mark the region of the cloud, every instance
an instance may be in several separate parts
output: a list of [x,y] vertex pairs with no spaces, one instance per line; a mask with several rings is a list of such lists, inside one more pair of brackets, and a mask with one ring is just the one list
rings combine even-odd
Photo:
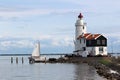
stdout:
[[[68,52],[66,51],[68,48],[70,52],[71,49],[71,53],[74,47],[73,39],[74,38],[68,35],[43,35],[35,38],[33,37],[26,38],[22,37],[0,37],[0,50],[4,51],[2,52],[15,49],[17,51],[21,50],[22,51],[24,52],[24,50],[33,49],[34,47],[34,43],[35,45],[36,40],[40,40],[41,46],[41,50],[43,53],[49,51],[49,52],[53,52],[58,50],[61,51],[59,50],[63,51],[63,49],[64,51]],[[103,34],[108,37],[108,48],[111,49],[111,47],[113,44],[115,49],[116,48],[119,46],[120,42],[120,38],[119,38],[120,36],[117,34],[120,34],[119,32],[115,32],[117,33],[111,33]],[[111,46],[111,42],[112,40],[112,44]],[[65,51],[64,49],[66,48],[66,49]],[[116,51],[117,53],[117,48]]]
[[5,41],[0,41],[0,46],[6,48],[16,47],[21,48],[28,47],[29,48],[33,47],[33,43],[31,41],[27,40],[17,40],[19,41],[15,40],[16,41],[12,40],[5,40],[7,41],[3,40]]
[[113,38],[120,38],[120,34],[119,36],[120,32],[114,32],[112,33],[104,33],[105,35],[106,36],[110,38],[110,37]]
[[61,38],[57,39],[53,39],[52,41],[52,45],[55,46],[62,46],[60,47],[65,46],[72,46],[73,48],[73,41],[71,37],[67,36],[65,37],[64,37],[60,39]]
[[[44,35],[44,37],[42,36],[38,38],[42,42],[42,41],[47,41],[48,44],[46,44],[46,48],[48,46],[50,47],[50,46],[54,46],[54,47],[60,47],[60,46],[62,47],[62,46],[73,46],[73,40],[72,40],[73,38],[70,35]],[[49,45],[48,45],[49,44]]]
[[120,32],[115,32],[113,33],[104,33],[104,34],[108,39],[108,49],[109,51],[107,52],[112,52],[113,50],[114,53],[118,53],[120,51],[119,46],[120,48],[120,34],[119,36]]
[[3,18],[14,18],[19,17],[17,18],[23,17],[27,17],[41,15],[46,15],[55,14],[59,14],[72,13],[78,11],[78,9],[30,9],[32,10],[29,9],[27,10],[19,10],[21,11],[15,10],[0,10],[0,17]]
[[[108,5],[112,7],[115,7],[110,5],[112,5],[119,6],[120,2],[120,1],[114,1],[113,3],[113,0],[105,0],[107,1],[102,0],[98,1],[100,0],[93,0],[92,2],[88,0],[81,1],[79,0],[56,0],[58,1],[71,3],[75,4],[79,4],[90,5],[94,5],[92,6],[97,5],[98,8],[100,4],[101,6],[102,4],[101,8],[102,6],[105,7],[102,5],[107,5],[106,8]],[[104,1],[104,2],[103,3],[103,1]],[[94,2],[94,3],[93,4],[93,2]]]
[[[76,6],[73,8],[68,7],[64,8],[59,8],[59,6],[56,6],[56,8],[52,8],[50,7],[49,9],[50,4],[47,5],[47,8],[41,8],[41,6],[39,6],[35,8],[28,8],[24,6],[23,8],[21,4],[21,7],[17,7],[15,6],[16,8],[11,7],[9,8],[4,7],[0,7],[0,18],[8,19],[9,18],[19,18],[23,17],[21,18],[28,17],[41,15],[45,15],[58,14],[74,13],[79,13],[80,11],[85,12],[89,14],[89,13],[94,14],[101,13],[105,14],[103,13],[111,13],[119,11],[118,10],[119,2],[115,1],[114,4],[116,6],[113,6],[113,1],[109,1],[109,4],[108,1],[104,1],[104,3],[101,1],[96,1],[94,0],[94,4],[95,3],[94,5],[92,2],[87,1],[71,0],[56,0],[58,1],[52,0],[54,3],[58,2],[65,3],[69,3],[68,5],[70,6],[75,4],[79,4],[80,7]],[[116,10],[117,10],[117,11],[113,11]],[[112,11],[111,9],[112,7]],[[105,6],[107,7],[104,7]]]
[[111,45],[119,45],[120,43],[120,34],[119,36],[120,32],[116,32],[114,33],[108,33],[104,34],[108,39],[108,44]]
[[[60,48],[65,47],[67,47],[72,48],[73,46],[73,42],[71,37],[69,36],[63,36],[61,35],[60,37],[56,37],[56,35],[43,35],[43,36],[36,38],[34,38],[30,37],[32,38],[17,37],[3,37],[3,35],[0,39],[0,50],[4,51],[2,52],[15,49],[15,51],[22,49],[22,51],[27,50],[25,49],[30,49],[34,48],[34,46],[37,40],[39,40],[40,41],[41,49],[47,49],[51,48],[51,53],[52,51],[53,50],[54,52],[55,47],[57,50],[57,46],[58,48],[62,47]],[[53,47],[54,49],[52,49]],[[62,52],[62,49],[61,50]]]

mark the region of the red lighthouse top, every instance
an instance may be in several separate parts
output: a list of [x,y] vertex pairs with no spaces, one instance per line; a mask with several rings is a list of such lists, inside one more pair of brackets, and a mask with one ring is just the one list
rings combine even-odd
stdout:
[[78,17],[78,18],[82,19],[80,18],[83,18],[83,16],[81,12]]

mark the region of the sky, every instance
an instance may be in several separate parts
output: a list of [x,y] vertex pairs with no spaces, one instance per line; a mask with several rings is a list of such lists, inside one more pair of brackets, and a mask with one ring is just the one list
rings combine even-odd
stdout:
[[72,53],[74,50],[74,45],[73,43],[75,35],[75,23],[80,12],[81,13],[82,13],[84,17],[84,20],[87,24],[87,32],[94,33],[99,33],[105,35],[108,39],[108,52],[112,52],[112,51],[116,52],[120,52],[120,21],[120,1],[118,0],[91,0],[93,1],[87,0],[82,1],[78,0],[0,0],[0,53],[31,53],[34,47],[35,42],[40,39],[41,47],[41,53]]

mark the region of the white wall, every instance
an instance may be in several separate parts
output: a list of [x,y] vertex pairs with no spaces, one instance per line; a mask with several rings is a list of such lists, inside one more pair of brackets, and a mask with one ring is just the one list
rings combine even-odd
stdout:
[[99,47],[95,47],[95,55],[98,55],[99,53]]
[[[86,50],[89,54],[94,55],[99,55],[99,54],[103,55],[107,55],[107,47],[103,47],[103,52],[101,52],[99,51],[99,47],[86,47]],[[80,51],[75,54],[79,53],[77,54],[82,55],[83,55],[83,52],[85,51]],[[79,50],[81,47],[81,50],[83,46],[79,47],[81,46],[78,46]]]
[[78,50],[79,50],[79,40],[76,40],[75,43],[75,51]]
[[92,53],[92,55],[99,55],[99,54],[103,55],[107,55],[107,47],[103,47],[103,52],[101,52],[99,51],[99,47],[88,47],[85,49],[89,52],[87,53]]
[[104,55],[108,55],[107,48],[108,47],[104,47]]
[[[84,47],[86,47],[86,42],[85,38],[81,38],[81,48]],[[85,44],[84,42],[85,39]]]
[[76,40],[76,49],[74,50],[83,50],[83,47],[86,47],[86,39],[84,44],[84,38],[81,38],[81,42],[80,44],[80,40]]
[[[95,47],[95,52],[96,50],[95,54],[96,53],[95,55],[101,54],[102,55],[107,55],[107,47],[100,46],[100,47]],[[103,51],[99,51],[99,48],[102,47],[103,47]]]
[[93,47],[87,47],[87,49],[85,50],[87,50],[89,54],[94,55],[96,54],[94,54],[95,52],[95,48]]

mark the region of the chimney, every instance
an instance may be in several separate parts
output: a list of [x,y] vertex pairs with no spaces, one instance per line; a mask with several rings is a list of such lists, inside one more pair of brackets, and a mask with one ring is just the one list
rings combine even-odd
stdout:
[[95,35],[93,33],[92,35],[93,39]]

